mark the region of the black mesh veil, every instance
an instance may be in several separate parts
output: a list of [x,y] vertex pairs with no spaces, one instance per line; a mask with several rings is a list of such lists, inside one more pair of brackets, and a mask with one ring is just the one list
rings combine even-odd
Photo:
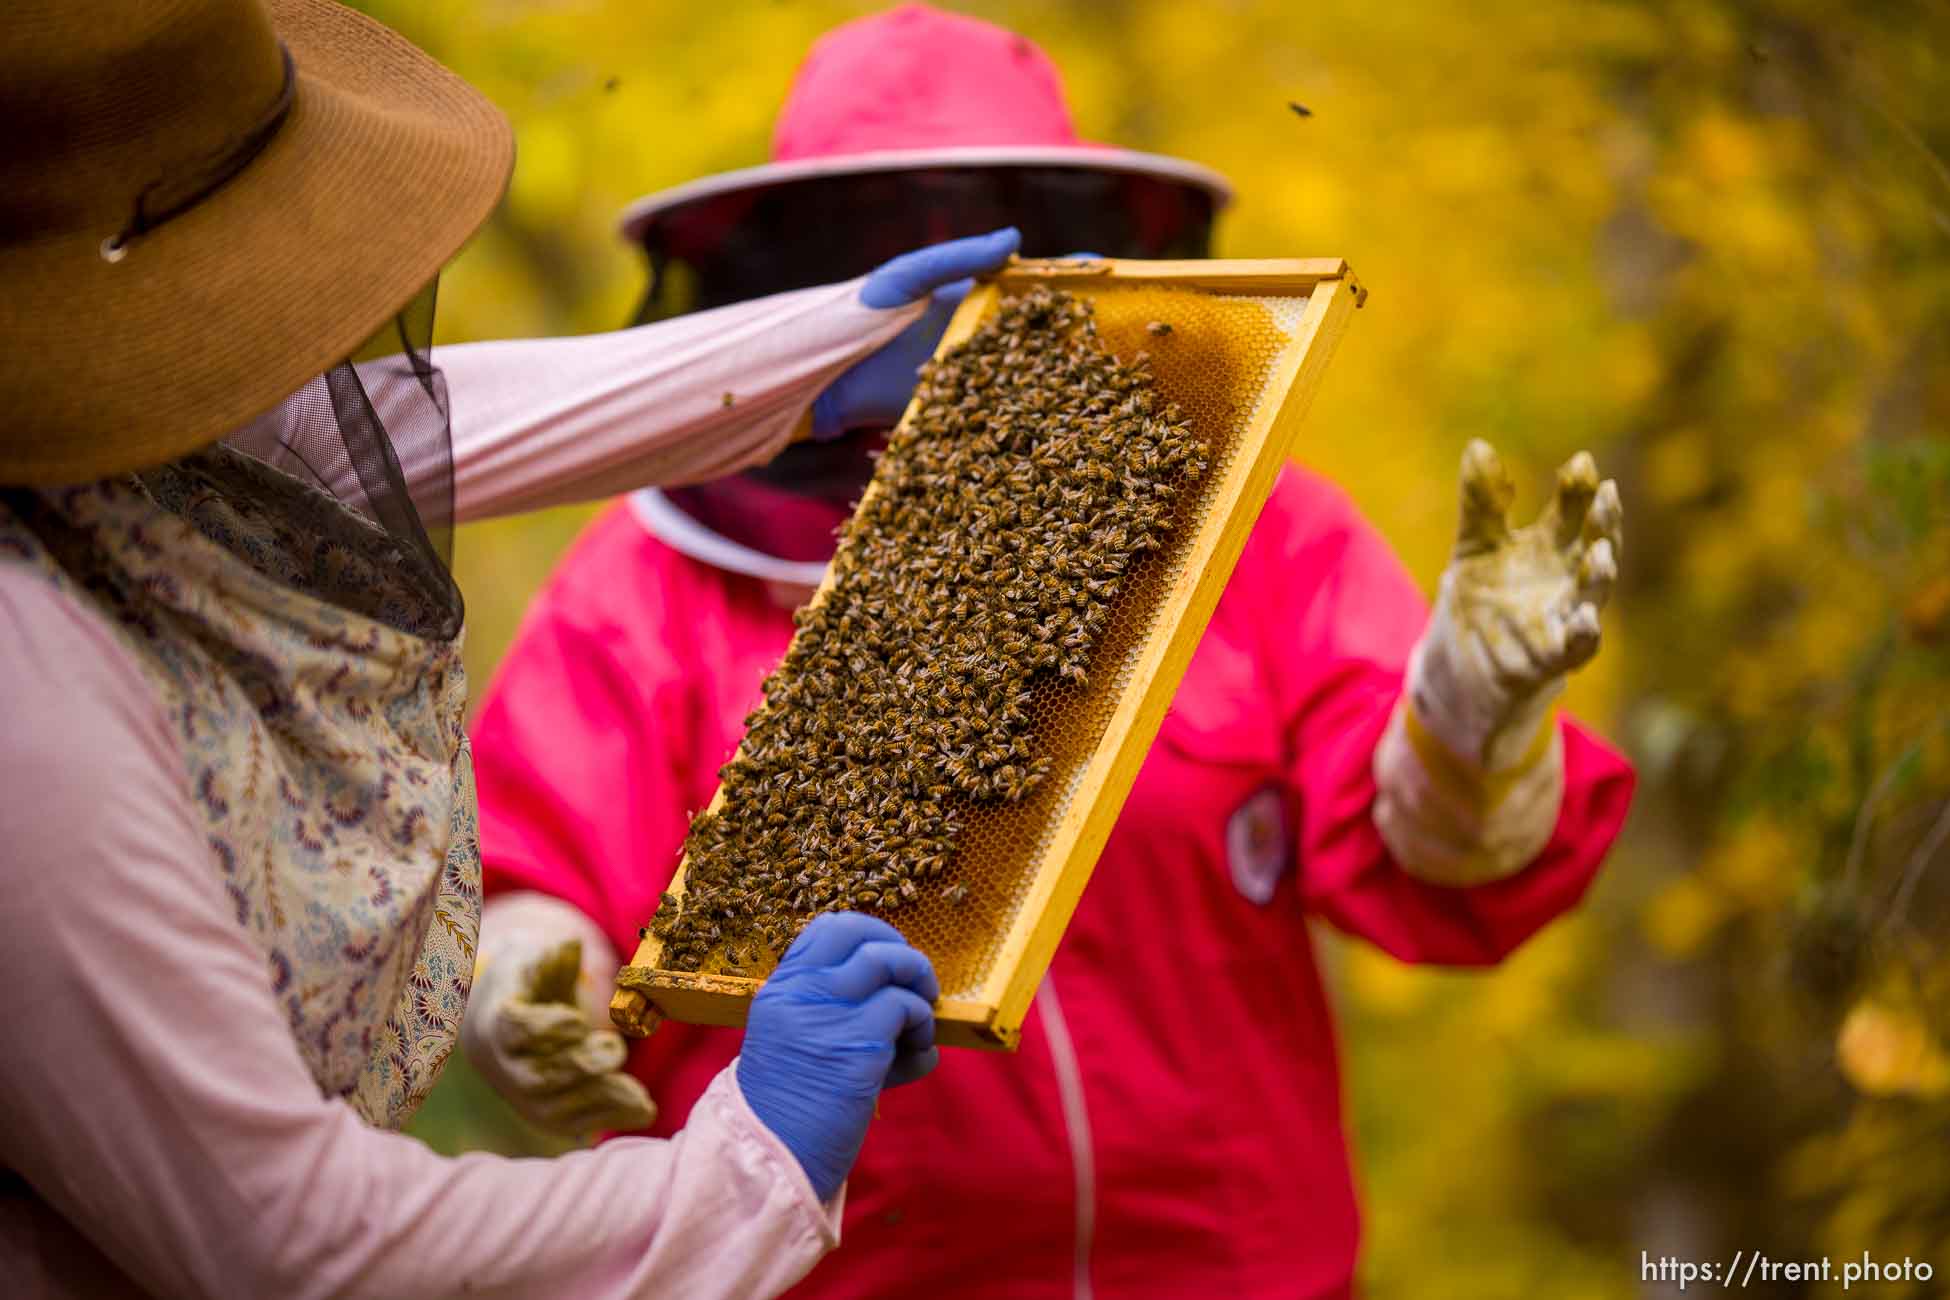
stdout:
[[664,209],[631,229],[651,263],[652,281],[637,314],[638,323],[861,275],[893,257],[936,242],[1017,226],[1025,257],[1058,257],[1086,251],[1103,257],[1155,259],[1207,257],[1217,208],[1217,199],[1201,184],[1142,173],[1075,165],[994,164],[929,166],[797,177],[701,196]]
[[[635,318],[638,324],[864,274],[893,257],[930,244],[1014,225],[1020,229],[1024,256],[1062,256],[1082,252],[1117,258],[1196,258],[1208,256],[1218,201],[1202,184],[1089,165],[932,165],[799,177],[703,196],[661,211],[631,231],[650,262],[651,282]],[[796,442],[770,462],[725,479],[663,490],[666,498],[693,518],[741,545],[787,560],[823,559],[831,553],[831,538],[812,546],[780,506],[779,494],[851,509],[870,479],[884,433],[856,430],[829,442]]]
[[[463,614],[460,593],[449,572],[454,514],[450,410],[444,377],[430,359],[437,281],[431,283],[352,356],[306,385],[277,407],[225,438],[224,446],[320,491],[345,510],[296,507],[287,548],[298,552],[269,567],[314,595],[418,635],[448,640],[459,633]],[[360,559],[346,573],[369,573],[374,565],[387,574],[385,581],[338,581],[335,560],[355,550]]]

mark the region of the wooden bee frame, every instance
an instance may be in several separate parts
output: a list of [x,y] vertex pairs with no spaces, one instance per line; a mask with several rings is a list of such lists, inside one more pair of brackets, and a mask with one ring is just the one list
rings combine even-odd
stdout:
[[[1171,261],[1017,260],[968,295],[942,337],[937,356],[971,336],[1004,298],[1045,283],[1085,298],[1122,288],[1185,290],[1236,300],[1304,300],[1296,321],[1285,327],[1258,398],[1216,472],[1208,507],[1190,522],[1187,557],[1155,603],[1148,636],[1133,651],[1106,725],[1040,840],[1043,850],[974,995],[945,997],[936,1004],[936,1041],[942,1045],[1011,1050],[1018,1044],[1023,1019],[1282,464],[1286,461],[1328,362],[1366,292],[1340,259]],[[621,1031],[640,1038],[666,1018],[705,1025],[742,1025],[761,980],[708,971],[680,972],[659,968],[660,942],[652,935],[641,942],[632,964],[621,969],[610,1015]],[[682,896],[686,868],[681,864],[669,892]],[[1161,338],[1171,331],[1163,321],[1149,329]],[[812,598],[824,600],[830,578]]]

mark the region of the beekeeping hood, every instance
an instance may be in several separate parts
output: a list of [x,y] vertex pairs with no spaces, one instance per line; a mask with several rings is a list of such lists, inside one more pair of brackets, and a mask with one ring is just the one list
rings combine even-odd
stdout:
[[[621,231],[647,253],[652,279],[637,319],[648,321],[771,293],[854,277],[912,248],[1012,225],[1022,230],[1024,255],[1045,256],[1084,251],[1116,257],[1173,258],[1207,256],[1214,217],[1231,196],[1223,176],[1189,161],[1087,143],[1076,134],[1053,62],[1032,41],[990,24],[912,3],[841,26],[819,40],[801,67],[775,125],[771,163],[701,179],[646,197],[624,211]],[[881,435],[866,431],[823,444],[799,443],[767,466],[717,482],[639,497],[637,515],[669,542],[716,565],[771,578],[815,576],[833,549],[833,530],[866,484]]]
[[485,99],[396,34],[332,0],[15,0],[0,18],[0,296],[0,486],[16,492],[114,478],[227,445],[326,491],[387,532],[405,563],[446,589],[456,626],[460,605],[444,566],[452,490],[445,387],[428,354],[437,272],[496,206],[513,160],[508,124]]

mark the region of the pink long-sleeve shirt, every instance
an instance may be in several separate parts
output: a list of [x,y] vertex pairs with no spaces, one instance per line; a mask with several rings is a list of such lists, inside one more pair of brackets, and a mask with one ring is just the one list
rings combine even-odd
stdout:
[[[0,1295],[77,1296],[752,1297],[782,1291],[837,1242],[840,1204],[820,1205],[792,1154],[752,1115],[728,1067],[711,1084],[681,1134],[630,1140],[550,1161],[439,1157],[414,1140],[364,1125],[343,1102],[324,1099],[304,1066],[269,985],[261,952],[235,920],[190,801],[178,739],[136,663],[97,612],[0,555],[0,866],[8,901],[0,916],[0,1018],[10,1037],[0,1061]],[[603,493],[624,482],[706,476],[775,452],[821,385],[911,321],[915,311],[860,308],[856,281],[571,345],[478,345],[437,356],[455,391],[454,459],[459,510],[466,518]],[[749,387],[742,411],[721,401],[737,382]]]

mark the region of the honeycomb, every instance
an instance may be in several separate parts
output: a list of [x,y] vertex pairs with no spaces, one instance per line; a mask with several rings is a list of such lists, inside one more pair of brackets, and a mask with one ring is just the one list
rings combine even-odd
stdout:
[[[1098,344],[1127,363],[1144,353],[1160,403],[1174,403],[1205,448],[1206,472],[1181,482],[1156,549],[1137,552],[1108,606],[1081,680],[1043,671],[1030,679],[1024,705],[1034,746],[1036,777],[1000,801],[953,794],[954,845],[942,888],[926,888],[888,908],[854,905],[884,917],[933,960],[945,999],[974,998],[982,991],[1048,852],[1052,834],[1077,796],[1081,775],[1102,741],[1147,640],[1170,630],[1159,625],[1166,594],[1195,561],[1196,525],[1220,503],[1218,494],[1251,419],[1270,392],[1277,362],[1291,340],[1307,301],[1298,297],[1249,297],[1189,288],[1138,284],[1086,284],[1069,288],[1093,307]],[[763,975],[776,959],[775,944],[732,934],[726,944],[682,965],[712,973]],[[670,935],[674,900],[667,895],[656,922],[660,938]],[[1011,290],[1008,304],[1036,290]]]
[[1247,298],[1182,288],[1108,285],[1072,290],[1092,302],[1101,344],[1120,359],[1146,352],[1160,397],[1179,406],[1207,449],[1207,471],[1181,494],[1162,546],[1134,565],[1096,647],[1086,685],[1047,680],[1037,683],[1029,709],[1038,743],[1051,760],[1044,782],[1019,803],[971,807],[964,816],[956,869],[971,891],[959,908],[931,900],[890,920],[932,960],[945,998],[974,998],[982,990],[1038,872],[1054,831],[1076,796],[1083,771],[1102,741],[1144,644],[1163,629],[1158,615],[1173,584],[1194,560],[1195,525],[1217,505],[1220,486],[1306,307],[1305,298]]

